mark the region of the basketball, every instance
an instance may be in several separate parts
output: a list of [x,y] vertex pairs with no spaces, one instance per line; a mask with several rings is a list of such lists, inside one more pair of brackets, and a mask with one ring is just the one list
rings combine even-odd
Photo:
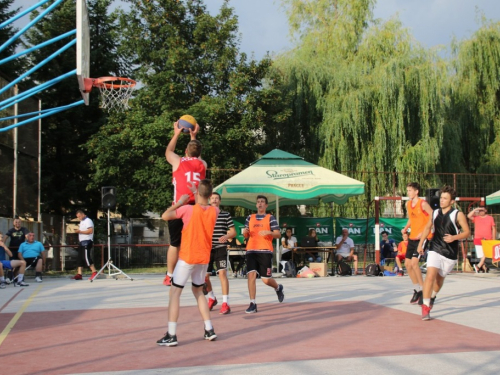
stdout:
[[182,132],[189,133],[190,130],[195,130],[196,120],[193,116],[187,115],[183,115],[178,121],[178,128],[182,128]]

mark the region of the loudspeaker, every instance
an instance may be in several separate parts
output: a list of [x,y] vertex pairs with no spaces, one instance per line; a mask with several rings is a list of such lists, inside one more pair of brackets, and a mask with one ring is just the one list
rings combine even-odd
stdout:
[[115,208],[116,204],[116,188],[112,186],[106,186],[108,187],[103,187],[101,188],[102,200],[102,207],[105,209],[111,209]]
[[438,188],[431,188],[426,190],[426,198],[427,202],[434,211],[440,207],[440,189]]

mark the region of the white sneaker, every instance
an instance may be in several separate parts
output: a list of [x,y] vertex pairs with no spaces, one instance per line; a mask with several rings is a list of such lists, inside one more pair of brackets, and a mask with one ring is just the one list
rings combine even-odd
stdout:
[[43,281],[41,277],[37,276],[35,279],[36,282],[38,283],[42,283]]
[[11,280],[9,278],[5,278],[5,282],[8,286],[9,285],[11,284]]

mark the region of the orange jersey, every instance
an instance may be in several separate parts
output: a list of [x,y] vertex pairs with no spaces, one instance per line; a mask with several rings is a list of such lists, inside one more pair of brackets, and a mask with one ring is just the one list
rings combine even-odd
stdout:
[[218,214],[218,210],[214,207],[209,206],[205,209],[197,204],[193,206],[183,206],[182,208],[186,210],[192,209],[192,213],[189,222],[183,227],[182,234],[182,240],[179,252],[179,258],[190,264],[208,264],[210,260],[210,255],[212,247],[212,237],[216,221]]
[[[407,202],[407,209],[408,215],[410,222],[410,229],[409,240],[417,240],[419,235],[422,233],[425,227],[430,219],[430,215],[422,208],[423,200],[419,198],[417,203],[413,208],[411,201]],[[429,239],[433,238],[431,232],[427,238]]]
[[266,236],[264,237],[259,234],[260,231],[271,231],[271,227],[270,222],[271,215],[267,214],[262,220],[257,220],[255,214],[251,214],[249,224],[250,236],[247,245],[246,250],[266,250],[273,251],[272,240],[272,236]]
[[408,241],[401,241],[398,246],[397,251],[398,249],[398,255],[406,255],[407,248],[408,244]]

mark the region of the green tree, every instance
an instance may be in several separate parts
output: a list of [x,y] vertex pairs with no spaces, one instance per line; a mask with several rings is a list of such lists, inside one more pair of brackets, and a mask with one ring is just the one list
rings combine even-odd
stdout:
[[[100,193],[98,189],[87,190],[90,173],[88,156],[81,148],[106,120],[106,115],[98,106],[98,97],[95,90],[91,95],[90,106],[80,106],[43,119],[42,136],[42,211],[63,214],[81,207],[95,213],[100,205]],[[116,16],[108,14],[112,0],[88,0],[91,42],[90,75],[95,78],[103,76],[124,75],[127,67],[117,54],[116,40],[117,28]],[[56,9],[39,22],[28,33],[26,41],[29,46],[38,44],[75,28],[76,10],[74,0],[63,3]],[[41,91],[40,95],[44,108],[58,107],[81,100],[76,77],[59,82],[54,89]],[[76,65],[76,48],[70,48],[34,73],[31,78],[37,82],[44,82],[75,69]],[[33,67],[67,43],[70,39],[65,39],[29,54],[30,63]],[[39,14],[35,12],[32,17]]]
[[[355,171],[353,177],[361,179],[361,171],[399,172],[434,172],[439,162],[439,151],[442,144],[444,106],[442,102],[445,87],[446,67],[434,51],[427,51],[417,43],[396,18],[383,23],[372,20],[373,0],[319,0],[315,2],[300,0],[283,1],[288,7],[292,29],[299,39],[297,47],[277,62],[287,81],[307,95],[299,106],[306,102],[312,119],[320,119],[319,124],[311,123],[308,117],[303,125],[312,129],[321,146],[318,154],[319,164],[327,168],[340,171]],[[358,208],[363,202],[376,195],[392,194],[392,175],[380,173],[376,176],[362,179],[366,184],[366,195],[335,211],[344,215],[367,214]],[[304,109],[298,107],[293,110],[298,113]],[[401,186],[405,186],[407,181],[400,181]]]
[[[24,68],[24,58],[22,57],[1,65],[0,70],[4,76],[11,80],[18,77]],[[19,13],[20,8],[10,9],[15,0],[0,0],[0,23],[3,23]],[[0,45],[2,45],[19,31],[12,24],[0,29]],[[10,45],[10,46],[0,53],[0,60],[11,56],[15,54],[16,49],[22,45],[22,40],[19,38]]]
[[[87,145],[93,164],[93,187],[108,184],[118,187],[119,210],[128,217],[141,215],[147,211],[162,212],[172,199],[171,168],[165,159],[165,149],[173,132],[173,124],[182,114],[192,114],[201,126],[199,137],[203,145],[203,157],[213,171],[209,177],[218,182],[217,168],[245,168],[266,148],[267,126],[281,121],[280,111],[276,105],[281,99],[281,93],[274,88],[272,80],[264,80],[272,62],[268,57],[261,61],[247,60],[247,55],[239,53],[237,32],[238,28],[237,19],[227,1],[223,3],[218,14],[211,16],[201,0],[177,1],[172,0],[152,1],[130,1],[130,13],[123,12],[120,19],[123,39],[122,52],[135,67],[134,76],[141,84],[132,101],[132,107],[127,113],[115,113]],[[178,153],[182,154],[189,137],[185,135],[178,145]]]

